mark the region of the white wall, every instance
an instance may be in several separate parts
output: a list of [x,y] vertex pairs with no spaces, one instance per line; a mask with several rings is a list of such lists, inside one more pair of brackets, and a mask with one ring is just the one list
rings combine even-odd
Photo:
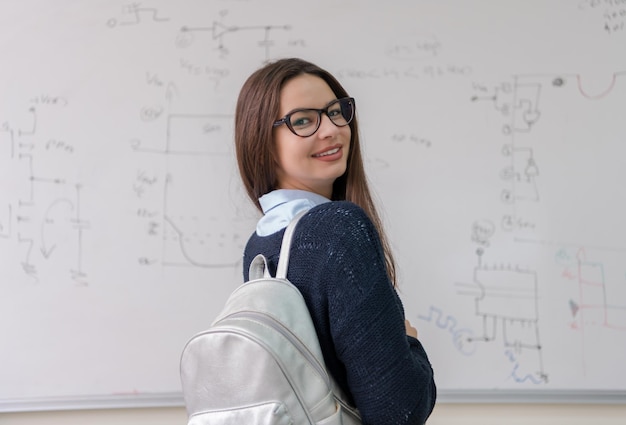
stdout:
[[[427,425],[528,425],[552,425],[556,424],[579,425],[624,425],[626,421],[626,405],[559,405],[505,404],[490,405],[486,404],[438,404]],[[184,408],[154,408],[152,409],[125,409],[16,413],[0,414],[0,425],[83,425],[87,423],[91,425],[117,424],[150,425],[186,424],[186,414]]]

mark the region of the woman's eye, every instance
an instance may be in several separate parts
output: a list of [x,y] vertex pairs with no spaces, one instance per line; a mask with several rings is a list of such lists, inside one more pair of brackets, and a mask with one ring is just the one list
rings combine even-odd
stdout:
[[317,119],[317,113],[314,111],[301,111],[291,116],[291,124],[293,127],[297,127],[301,128],[315,124]]
[[301,118],[294,119],[293,118],[291,122],[293,127],[302,127],[307,125],[310,124],[310,120],[308,118],[304,117],[299,117]]
[[329,117],[333,117],[341,115],[341,109],[337,107],[337,108],[332,109],[328,111],[328,115]]

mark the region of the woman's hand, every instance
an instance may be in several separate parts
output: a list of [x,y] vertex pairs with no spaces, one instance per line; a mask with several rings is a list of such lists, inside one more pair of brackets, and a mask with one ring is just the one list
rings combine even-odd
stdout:
[[405,319],[405,323],[406,333],[407,335],[413,337],[417,339],[418,338],[418,334],[416,328],[413,327],[409,321]]

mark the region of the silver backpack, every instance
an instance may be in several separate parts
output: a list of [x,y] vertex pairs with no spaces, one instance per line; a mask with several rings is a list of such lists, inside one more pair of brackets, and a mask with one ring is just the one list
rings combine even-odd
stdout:
[[279,425],[296,424],[353,425],[362,424],[358,412],[348,405],[341,391],[326,369],[314,326],[302,295],[286,278],[291,240],[297,222],[306,211],[296,215],[285,231],[276,276],[270,277],[265,257],[258,255],[250,264],[250,280],[237,288],[230,296],[224,308],[209,329],[192,337],[183,349],[180,366],[183,393],[189,418],[188,425],[256,424]]

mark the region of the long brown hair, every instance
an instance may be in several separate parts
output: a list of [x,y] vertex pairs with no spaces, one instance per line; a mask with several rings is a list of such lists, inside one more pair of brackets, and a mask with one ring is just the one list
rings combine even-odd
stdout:
[[[349,95],[335,77],[325,70],[309,62],[296,58],[280,59],[268,64],[254,72],[245,82],[241,89],[236,106],[235,123],[235,147],[240,174],[249,197],[260,211],[259,198],[276,188],[277,155],[273,135],[273,123],[278,117],[280,106],[280,92],[285,83],[294,77],[304,74],[311,74],[324,80],[338,99]],[[360,146],[357,116],[350,122],[351,134],[350,148],[346,172],[334,181],[333,187],[332,200],[347,200],[359,205],[368,215],[378,230],[384,250],[387,269],[390,280],[395,286],[396,280],[395,263],[382,224],[371,195],[364,169]]]

